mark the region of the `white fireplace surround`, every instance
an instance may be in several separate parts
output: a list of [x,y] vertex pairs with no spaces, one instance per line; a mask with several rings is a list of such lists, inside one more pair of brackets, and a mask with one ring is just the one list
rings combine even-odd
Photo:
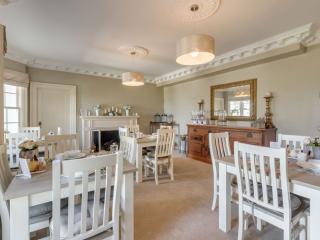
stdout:
[[82,116],[81,119],[81,143],[82,149],[88,149],[91,147],[92,141],[92,131],[103,130],[116,130],[120,127],[125,126],[137,125],[138,123],[139,116]]

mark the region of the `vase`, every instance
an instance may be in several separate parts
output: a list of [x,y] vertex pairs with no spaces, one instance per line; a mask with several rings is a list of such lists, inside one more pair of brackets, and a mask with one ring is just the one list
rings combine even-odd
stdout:
[[317,147],[313,146],[312,148],[313,156],[314,158],[320,160],[320,146]]

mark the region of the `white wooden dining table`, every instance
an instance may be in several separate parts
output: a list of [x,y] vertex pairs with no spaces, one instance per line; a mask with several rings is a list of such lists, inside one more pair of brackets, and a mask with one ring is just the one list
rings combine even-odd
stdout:
[[[52,202],[52,172],[50,167],[47,172],[35,175],[28,179],[23,177],[16,176],[12,181],[5,193],[5,199],[10,201],[10,240],[26,240],[30,239],[29,226],[29,207],[38,205],[43,203]],[[134,240],[134,173],[137,170],[135,166],[125,160],[124,164],[122,190],[121,197],[121,240]]]
[[143,179],[143,148],[156,146],[156,140],[157,140],[155,136],[143,136],[145,137],[137,138],[136,139],[136,145],[135,150],[136,158],[136,166],[137,170],[136,175],[136,181],[137,183],[141,183]]
[[[310,200],[309,234],[309,240],[318,240],[320,235],[320,229],[319,225],[320,221],[320,176],[310,172],[305,171],[298,167],[294,161],[289,161],[288,170],[288,174],[290,185],[290,192],[308,199]],[[236,175],[235,161],[233,156],[230,156],[217,160],[219,167],[219,229],[225,232],[230,231],[231,227],[231,180],[234,175]]]

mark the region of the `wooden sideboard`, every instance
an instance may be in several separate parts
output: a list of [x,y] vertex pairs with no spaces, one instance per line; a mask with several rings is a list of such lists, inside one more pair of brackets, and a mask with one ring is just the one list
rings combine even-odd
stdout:
[[233,142],[237,141],[245,143],[258,145],[265,146],[269,146],[270,141],[276,141],[276,128],[268,129],[261,128],[243,127],[232,126],[214,125],[199,125],[189,124],[188,127],[188,146],[187,157],[206,162],[211,164],[208,136],[209,133],[220,132],[229,132],[230,142],[231,151],[233,152]]

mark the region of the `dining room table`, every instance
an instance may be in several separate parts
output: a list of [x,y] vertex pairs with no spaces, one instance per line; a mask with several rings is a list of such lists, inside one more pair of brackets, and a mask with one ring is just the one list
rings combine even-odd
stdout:
[[[318,240],[320,235],[320,187],[320,175],[318,175],[313,172],[305,170],[297,165],[297,161],[295,160],[289,159],[288,168],[288,173],[290,192],[307,199],[310,201],[310,214],[308,220],[309,240]],[[219,159],[217,159],[219,176],[219,229],[225,232],[229,232],[231,228],[232,215],[231,213],[232,209],[231,204],[231,183],[232,179],[236,174],[236,170],[234,156],[229,156]]]
[[[22,176],[15,176],[5,193],[4,198],[10,202],[10,240],[26,240],[30,239],[29,226],[29,207],[39,205],[45,203],[52,202],[52,168],[49,166],[46,172],[33,175],[30,179]],[[123,169],[123,176],[120,207],[121,215],[121,240],[134,240],[134,174],[137,170],[135,165],[125,161]],[[68,196],[62,196],[63,199]],[[67,188],[67,184],[63,187]]]
[[155,147],[156,145],[157,139],[156,135],[144,135],[136,139],[135,143],[135,152],[136,158],[135,156],[136,162],[135,162],[137,170],[136,175],[136,181],[137,183],[141,183],[143,180],[143,148],[151,147]]

